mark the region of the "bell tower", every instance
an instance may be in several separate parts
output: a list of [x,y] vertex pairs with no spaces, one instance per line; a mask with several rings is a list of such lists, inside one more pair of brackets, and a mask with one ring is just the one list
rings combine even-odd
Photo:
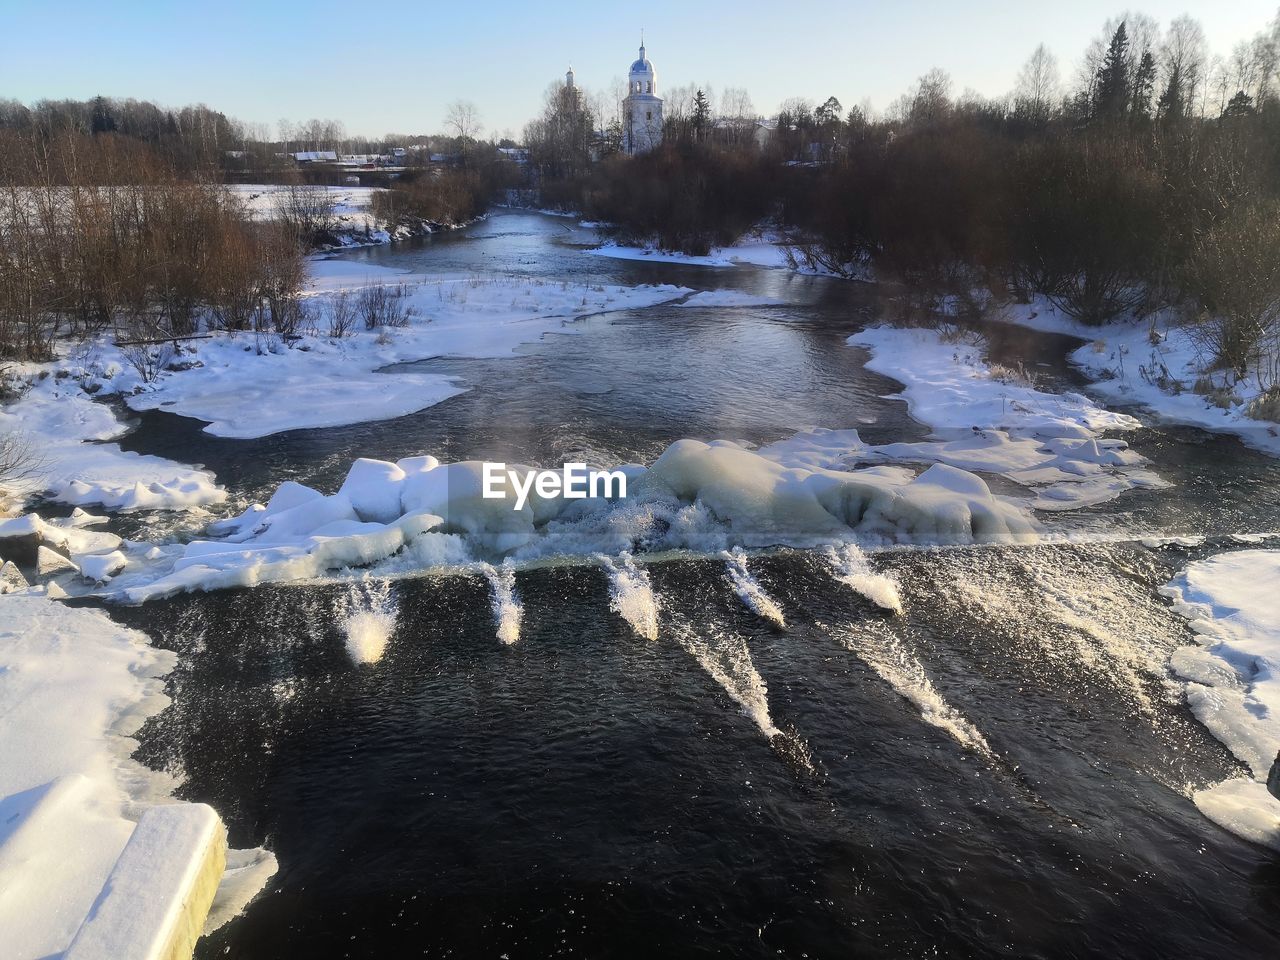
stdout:
[[624,134],[623,150],[630,155],[636,155],[653,149],[661,143],[663,130],[663,100],[657,96],[656,71],[647,57],[642,33],[639,57],[630,66],[628,77],[628,93],[623,102]]

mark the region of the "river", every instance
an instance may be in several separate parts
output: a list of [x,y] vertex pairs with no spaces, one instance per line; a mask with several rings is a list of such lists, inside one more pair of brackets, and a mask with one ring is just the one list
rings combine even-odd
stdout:
[[[1280,953],[1280,861],[1205,820],[1188,795],[1242,769],[1190,714],[1165,663],[1192,635],[1155,591],[1189,560],[1230,545],[1229,534],[1280,529],[1280,465],[1231,441],[1188,429],[1151,427],[1129,438],[1172,485],[1048,519],[1066,542],[1034,546],[888,550],[872,557],[876,572],[896,576],[904,612],[895,618],[835,577],[821,554],[783,549],[749,557],[750,574],[785,616],[785,629],[747,608],[719,556],[677,555],[648,564],[660,627],[656,642],[640,638],[610,606],[610,582],[598,565],[544,563],[517,572],[524,621],[518,644],[496,642],[486,580],[473,572],[395,580],[396,627],[381,661],[357,668],[346,654],[338,617],[350,585],[328,582],[185,595],[107,611],[181,655],[168,687],[173,704],[143,727],[139,759],[185,775],[181,798],[212,803],[228,824],[232,846],[270,846],[281,870],[245,914],[201,941],[199,957],[610,957],[1194,956],[1273,957]],[[857,428],[870,443],[926,436],[846,338],[890,309],[877,287],[750,266],[717,269],[585,255],[589,234],[566,219],[503,212],[454,235],[342,255],[427,272],[507,274],[605,284],[672,283],[777,297],[785,305],[697,310],[666,306],[585,318],[503,360],[434,359],[406,366],[461,376],[468,391],[407,418],[249,440],[216,439],[174,414],[147,412],[123,446],[207,465],[239,499],[262,498],[286,478],[333,490],[357,456],[391,459],[429,452],[445,460],[649,462],[676,438],[774,441],[807,426]],[[993,353],[1030,355],[1045,382],[1078,388],[1065,337],[995,330]],[[1183,546],[1155,541],[1167,535],[1206,537]]]

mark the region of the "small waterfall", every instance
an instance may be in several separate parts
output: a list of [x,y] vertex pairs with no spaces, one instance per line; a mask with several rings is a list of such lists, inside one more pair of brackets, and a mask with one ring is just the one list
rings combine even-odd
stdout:
[[713,628],[706,634],[695,632],[689,625],[681,623],[675,631],[681,646],[690,654],[742,709],[745,715],[754,721],[764,735],[770,739],[784,735],[774,723],[769,710],[766,683],[755,667],[744,638]]
[[696,631],[687,622],[679,621],[674,625],[674,632],[681,645],[722,688],[769,740],[774,751],[792,768],[809,776],[820,776],[807,743],[793,730],[781,730],[773,721],[769,707],[767,685],[752,660],[745,638],[724,631],[713,625],[703,632]]
[[785,627],[785,618],[780,608],[748,570],[746,553],[739,547],[730,552],[725,550],[720,555],[726,562],[726,572],[738,596],[748,608],[758,616],[781,629]]
[[490,602],[496,628],[497,637],[503,644],[512,645],[519,640],[523,614],[523,607],[515,590],[515,569],[508,559],[499,568],[487,563],[480,564],[480,569],[487,580],[490,588]]
[[341,623],[345,636],[347,653],[356,664],[370,664],[380,661],[397,621],[398,607],[393,594],[390,581],[384,579],[372,580],[367,578],[351,585],[347,594],[335,603],[335,614]]
[[838,547],[828,546],[824,554],[833,572],[834,578],[883,609],[899,614],[904,613],[896,579],[892,576],[876,573],[861,549],[855,543],[847,543]]
[[659,604],[653,592],[651,582],[647,573],[636,566],[630,554],[625,551],[618,556],[617,561],[603,555],[597,555],[598,560],[608,573],[610,584],[610,607],[624,619],[639,636],[653,641],[658,637]]
[[842,645],[870,667],[900,695],[919,709],[925,722],[941,729],[962,745],[988,758],[995,756],[978,728],[944,700],[930,681],[921,662],[906,647],[903,643],[880,623],[869,622],[856,628],[848,627],[832,630],[832,634]]

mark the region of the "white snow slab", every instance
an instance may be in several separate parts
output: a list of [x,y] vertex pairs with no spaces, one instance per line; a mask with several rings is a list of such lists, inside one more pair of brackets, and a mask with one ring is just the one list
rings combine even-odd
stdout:
[[728,289],[700,291],[678,305],[682,307],[742,307],[782,305],[786,302],[770,296],[752,294],[744,291]]
[[997,473],[1035,490],[1034,508],[1049,511],[1074,509],[1114,499],[1130,489],[1168,486],[1123,440],[1100,436],[1105,431],[1128,431],[1141,426],[1134,418],[1104,409],[1088,398],[1075,393],[1051,394],[1001,376],[981,356],[986,343],[978,339],[946,339],[939,331],[880,327],[856,333],[848,342],[872,350],[867,368],[903,382],[902,398],[915,419],[931,427],[937,440],[868,447],[861,454],[867,459],[944,463],[966,470]]
[[1102,430],[1134,430],[1142,425],[1132,417],[1104,409],[1085,396],[1074,393],[1054,394],[997,378],[983,358],[984,342],[964,340],[947,341],[937,330],[879,327],[855,333],[847,342],[872,350],[867,368],[900,381],[906,386],[901,395],[914,418],[936,429],[1013,428],[1038,431],[1042,436],[1088,438]]
[[1188,683],[1187,698],[1196,716],[1263,782],[1280,748],[1280,549],[1253,549],[1226,553],[1193,563],[1160,592],[1173,599],[1174,610],[1188,618],[1202,645],[1179,650],[1173,657],[1173,667]]
[[372,282],[405,287],[405,306],[414,312],[408,327],[383,330],[360,330],[338,341],[322,335],[306,337],[291,347],[249,336],[223,336],[198,344],[199,367],[165,373],[126,401],[135,410],[160,409],[209,422],[206,431],[221,437],[254,438],[293,429],[313,429],[395,418],[424,410],[464,391],[457,378],[433,373],[380,371],[386,366],[437,357],[494,358],[510,356],[518,347],[552,332],[575,332],[569,321],[586,314],[642,307],[683,297],[689,289],[670,285],[608,287],[522,278],[468,278],[432,279],[344,261],[313,261],[315,293],[309,298],[323,332],[334,294],[356,290]]
[[201,933],[226,863],[225,829],[213,809],[203,804],[175,804],[149,808],[143,815],[110,874],[98,900],[66,952],[64,960],[165,960],[190,956]]
[[1210,819],[1247,840],[1280,850],[1280,803],[1267,792],[1264,783],[1280,749],[1280,549],[1248,549],[1219,555],[1192,563],[1161,592],[1172,599],[1175,611],[1188,618],[1200,645],[1178,649],[1170,659],[1174,671],[1186,681],[1186,699],[1191,710],[1207,729],[1252,771],[1253,777],[1227,781],[1194,794],[1195,805]]
[[[670,517],[668,528],[684,545],[732,542],[748,546],[811,545],[843,541],[854,535],[901,542],[950,543],[1035,540],[1038,528],[1022,501],[993,495],[983,480],[972,473],[938,462],[919,475],[899,466],[876,466],[857,470],[831,469],[837,444],[859,442],[853,431],[831,431],[787,440],[756,453],[733,441],[676,440],[648,469],[634,464],[618,468],[628,477],[626,497],[579,499],[531,492],[521,507],[511,482],[502,484],[503,497],[483,498],[483,464],[476,461],[443,464],[427,455],[392,463],[357,459],[338,493],[327,496],[293,482],[282,484],[266,506],[254,505],[239,516],[210,525],[209,539],[192,541],[152,566],[121,573],[111,587],[117,597],[136,603],[185,590],[207,590],[316,577],[344,567],[367,566],[396,558],[404,570],[475,560],[470,544],[517,557],[598,553],[603,542],[630,546],[632,536],[657,516]],[[526,481],[531,468],[508,464],[517,482]]]
[[21,399],[0,409],[0,433],[16,432],[26,437],[40,458],[34,474],[17,485],[23,493],[45,492],[53,499],[77,505],[99,504],[111,510],[182,509],[221,502],[226,495],[210,473],[160,457],[123,451],[118,444],[106,442],[122,435],[127,429],[109,406],[92,400],[74,380],[48,377],[35,383]]
[[146,716],[159,711],[167,703],[158,677],[170,669],[175,656],[149,647],[144,635],[118,626],[98,610],[70,608],[37,596],[15,594],[0,596],[0,928],[4,933],[4,955],[22,959],[61,955],[92,908],[135,825],[123,815],[130,800],[164,796],[173,785],[170,779],[128,759],[136,745],[129,737]]
[[1280,851],[1280,801],[1268,793],[1264,784],[1248,778],[1237,778],[1196,792],[1193,799],[1198,809],[1207,817],[1225,829],[1248,841]]
[[583,251],[592,255],[619,259],[720,268],[746,264],[768,267],[784,268],[789,266],[784,245],[766,240],[748,240],[732,246],[715,248],[709,255],[694,255],[669,251],[663,251],[650,247],[621,245],[610,243]]

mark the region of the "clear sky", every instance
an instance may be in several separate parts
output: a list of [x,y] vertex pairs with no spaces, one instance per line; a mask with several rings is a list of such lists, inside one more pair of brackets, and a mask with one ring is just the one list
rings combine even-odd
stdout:
[[[518,132],[538,110],[545,87],[573,63],[580,86],[602,90],[628,70],[643,26],[661,87],[695,82],[747,88],[758,111],[769,114],[789,95],[821,101],[834,94],[848,107],[867,98],[880,110],[934,65],[951,73],[957,93],[968,86],[990,96],[1010,90],[1020,64],[1042,40],[1058,57],[1066,79],[1088,42],[1122,6],[1095,0],[942,2],[938,0],[810,2],[689,0],[634,3],[488,0],[349,2],[276,0],[163,3],[146,0],[0,0],[0,96],[25,100],[103,95],[149,99],[171,107],[200,101],[243,120],[274,125],[280,119],[334,118],[358,135],[441,131],[448,103],[462,97],[475,102],[489,133]],[[1202,21],[1213,53],[1222,54],[1272,21],[1278,0],[1151,0],[1133,7],[1164,22],[1185,12]]]

